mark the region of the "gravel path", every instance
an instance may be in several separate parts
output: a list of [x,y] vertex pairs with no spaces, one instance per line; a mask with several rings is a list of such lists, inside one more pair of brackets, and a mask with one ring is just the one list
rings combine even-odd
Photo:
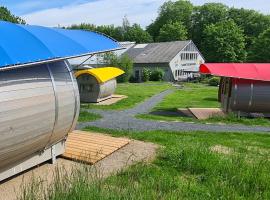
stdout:
[[88,127],[88,126],[95,127],[111,129],[120,130],[143,131],[161,130],[174,131],[200,131],[223,132],[270,132],[270,127],[253,126],[237,125],[228,125],[206,124],[201,124],[182,122],[170,122],[156,121],[140,119],[136,119],[134,115],[142,114],[146,114],[150,112],[152,108],[162,101],[164,97],[173,92],[173,90],[168,90],[154,96],[142,103],[131,109],[126,110],[122,111],[117,111],[109,110],[111,111],[103,110],[86,110],[92,113],[96,113],[102,115],[103,118],[99,120],[91,122],[81,123],[77,125],[77,129],[82,129]]

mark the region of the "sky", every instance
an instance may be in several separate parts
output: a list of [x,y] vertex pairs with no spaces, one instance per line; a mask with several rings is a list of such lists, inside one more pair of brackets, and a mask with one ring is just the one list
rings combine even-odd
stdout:
[[[57,26],[68,26],[73,24],[86,23],[91,23],[99,25],[108,25],[112,24],[117,25],[121,25],[123,17],[126,16],[131,23],[138,23],[145,27],[151,23],[156,18],[158,13],[158,8],[167,0],[0,0],[0,5],[8,7],[12,12],[12,13],[25,19],[28,24],[48,26],[50,27]],[[232,7],[254,9],[266,14],[270,14],[270,5],[269,0],[190,0],[195,5],[201,5],[208,2],[220,2]]]

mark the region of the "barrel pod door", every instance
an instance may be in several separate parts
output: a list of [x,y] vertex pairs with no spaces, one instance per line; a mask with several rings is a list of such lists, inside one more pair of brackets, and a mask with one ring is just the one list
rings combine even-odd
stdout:
[[81,102],[86,102],[84,103],[91,102],[97,102],[99,97],[100,91],[100,85],[95,77],[91,75],[87,74],[83,74],[79,76],[78,75],[77,79],[79,87],[80,94],[80,98]]
[[65,62],[56,62],[54,63],[38,65],[30,67],[20,68],[0,72],[0,161],[0,172],[5,170],[27,159],[37,152],[41,151],[62,140],[66,137],[67,133],[73,129],[77,121],[79,105],[78,92],[77,85]]

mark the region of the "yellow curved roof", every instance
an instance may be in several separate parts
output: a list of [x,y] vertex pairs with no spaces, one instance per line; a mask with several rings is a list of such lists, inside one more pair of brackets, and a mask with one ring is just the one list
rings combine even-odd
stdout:
[[80,76],[81,75],[85,74],[89,74],[93,76],[97,79],[99,83],[103,83],[115,78],[125,73],[124,71],[118,68],[112,67],[105,67],[101,68],[95,68],[91,69],[81,70],[75,73],[75,76],[76,78]]

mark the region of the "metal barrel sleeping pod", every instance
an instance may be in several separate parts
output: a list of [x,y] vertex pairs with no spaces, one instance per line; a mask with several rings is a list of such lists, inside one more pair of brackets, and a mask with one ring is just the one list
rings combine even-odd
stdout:
[[[64,141],[68,133],[74,129],[77,121],[79,110],[79,96],[77,84],[73,75],[70,71],[66,62],[61,61],[46,64],[42,64],[29,67],[0,71],[0,106],[1,110],[0,115],[0,173],[0,179],[8,177],[15,171],[21,171],[29,166],[33,166],[41,160],[45,161],[64,153]],[[36,152],[40,152],[37,156],[32,157]],[[28,161],[26,167],[24,161]],[[18,166],[15,170],[13,166]]]
[[67,59],[104,52],[116,50],[120,48],[119,44],[110,38],[98,33],[78,30],[67,30],[55,28],[49,28],[37,26],[21,25],[0,21],[0,129],[0,181],[10,177],[49,160],[56,161],[56,156],[65,152],[65,141],[68,133],[74,129],[76,125],[79,113],[80,105],[79,93],[77,83],[68,63]]
[[116,89],[117,85],[116,77],[117,77],[125,73],[124,71],[118,68],[112,67],[104,67],[100,68],[96,68],[83,70],[76,71],[78,72],[74,73],[78,83],[80,96],[80,99],[82,103],[95,103],[111,98],[114,93]]
[[236,113],[240,116],[248,116],[251,114],[264,114],[258,116],[269,116],[270,112],[270,63],[207,63],[200,66],[200,72],[204,74],[209,74],[221,77],[220,85],[219,90],[219,98],[223,111],[228,112],[232,112]]

